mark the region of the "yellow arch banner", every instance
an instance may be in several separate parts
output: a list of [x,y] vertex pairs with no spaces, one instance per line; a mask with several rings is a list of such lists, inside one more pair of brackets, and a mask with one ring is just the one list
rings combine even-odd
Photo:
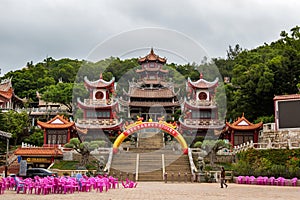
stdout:
[[113,152],[116,153],[117,153],[119,145],[130,135],[140,130],[145,129],[152,128],[156,128],[164,131],[173,136],[180,144],[182,148],[184,154],[187,154],[188,152],[188,148],[187,144],[185,140],[179,132],[175,129],[177,127],[164,121],[156,122],[146,122],[138,121],[126,127],[126,130],[119,135],[115,141],[113,145]]

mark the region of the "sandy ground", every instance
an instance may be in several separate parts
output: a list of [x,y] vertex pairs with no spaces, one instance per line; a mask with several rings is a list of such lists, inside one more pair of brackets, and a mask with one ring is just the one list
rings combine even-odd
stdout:
[[199,200],[236,200],[266,200],[270,199],[275,200],[300,200],[300,187],[282,186],[270,186],[252,185],[230,184],[228,188],[220,188],[219,183],[172,183],[150,182],[139,182],[136,189],[126,189],[121,187],[118,189],[111,189],[107,192],[100,193],[95,191],[87,192],[83,192],[71,194],[52,194],[46,195],[24,194],[18,194],[14,191],[5,191],[5,195],[0,195],[0,200],[67,200],[81,200],[79,199],[91,200],[128,199],[170,199],[174,200],[178,199],[183,200],[187,199],[191,200],[195,199]]

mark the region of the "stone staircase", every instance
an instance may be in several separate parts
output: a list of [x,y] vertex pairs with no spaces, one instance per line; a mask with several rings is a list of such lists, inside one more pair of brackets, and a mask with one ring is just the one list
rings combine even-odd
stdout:
[[[191,175],[189,161],[187,155],[182,155],[182,151],[174,151],[170,149],[165,149],[163,141],[163,134],[160,132],[144,132],[139,134],[138,138],[139,140],[138,147],[134,148],[130,148],[128,152],[124,151],[114,155],[113,158],[111,167],[110,174],[115,176],[123,180],[127,177],[135,180],[136,177],[138,181],[163,181],[163,164],[165,165],[165,169],[168,174],[174,173],[177,177],[179,171],[182,175],[182,182],[184,179],[184,175],[186,172],[189,178]],[[136,168],[138,166],[138,172],[137,177],[135,176]],[[164,157],[164,164],[162,158],[162,157]],[[138,165],[136,164],[138,159]]]
[[165,154],[165,166],[166,164],[165,172],[167,172],[168,176],[168,180],[172,180],[172,176],[174,176],[174,180],[178,181],[178,175],[180,172],[180,181],[184,181],[184,177],[186,173],[187,179],[188,181],[191,180],[191,172],[188,155],[183,154],[179,155],[173,154],[167,153],[169,154]]
[[139,169],[138,180],[141,181],[161,181],[163,180],[162,161],[162,153],[164,153],[160,150],[156,151],[154,151],[146,153],[138,154],[140,155],[139,164]]
[[157,132],[142,132],[144,133],[139,133],[138,139],[139,137],[138,148],[140,153],[143,152],[147,152],[160,149],[164,147],[163,139],[163,135],[161,132],[155,133]]
[[114,156],[113,157],[110,169],[110,174],[118,178],[124,180],[125,178],[123,177],[131,177],[131,179],[134,179],[134,175],[136,171],[136,167],[137,153],[131,152],[121,152],[117,154],[112,155]]

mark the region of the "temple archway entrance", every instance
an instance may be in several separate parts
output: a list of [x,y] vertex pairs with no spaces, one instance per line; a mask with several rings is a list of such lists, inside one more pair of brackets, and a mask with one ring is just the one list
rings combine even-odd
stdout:
[[115,141],[113,145],[113,149],[114,153],[118,153],[118,148],[123,141],[129,136],[138,131],[144,129],[159,129],[169,134],[175,138],[179,143],[181,146],[183,153],[186,154],[188,153],[188,146],[185,140],[180,133],[176,130],[176,126],[168,123],[164,121],[154,122],[146,122],[138,121],[133,124],[131,124],[127,126],[125,131],[120,134]]

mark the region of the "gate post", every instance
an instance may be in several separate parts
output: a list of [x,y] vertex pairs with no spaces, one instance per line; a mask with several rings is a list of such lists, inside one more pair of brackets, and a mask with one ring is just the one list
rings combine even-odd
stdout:
[[187,183],[187,172],[185,172],[184,177],[184,182]]
[[167,172],[165,172],[164,177],[165,183],[167,183]]

